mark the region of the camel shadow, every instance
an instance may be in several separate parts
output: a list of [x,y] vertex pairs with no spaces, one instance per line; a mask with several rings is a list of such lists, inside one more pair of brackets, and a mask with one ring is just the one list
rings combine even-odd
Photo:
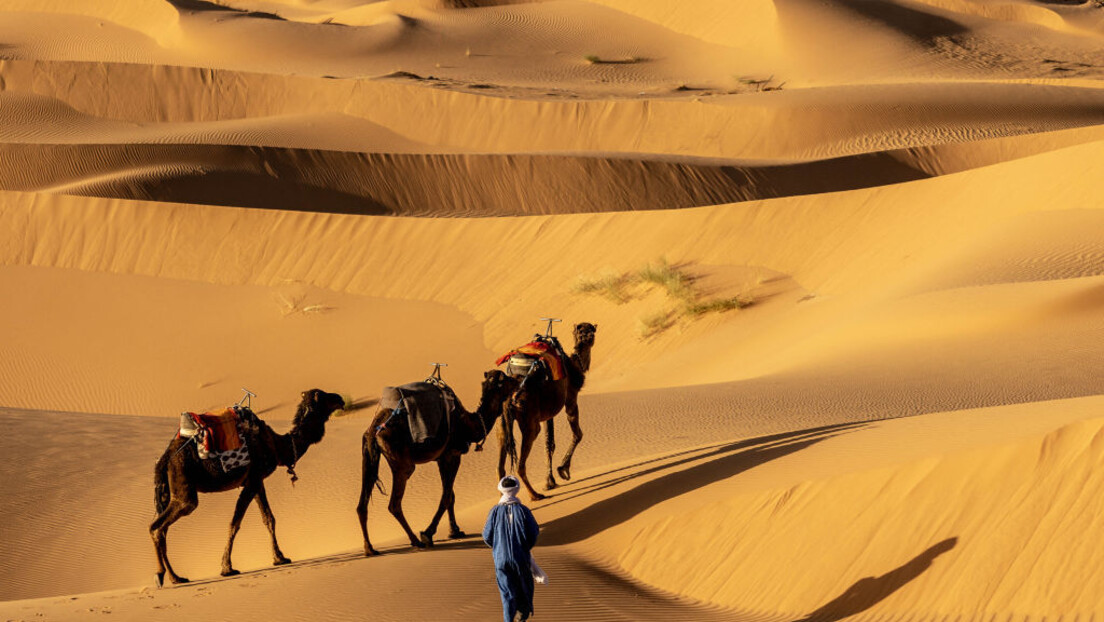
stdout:
[[[293,572],[300,569],[321,566],[326,566],[372,559],[367,557],[360,551],[348,552],[350,551],[297,560],[285,565],[263,567],[241,571],[236,576],[216,576],[194,579],[185,584],[165,585],[169,589],[186,589],[190,587],[213,585],[226,582],[254,579],[273,573]],[[460,538],[436,541],[433,547],[422,549],[403,544],[379,548],[382,555],[392,556],[399,555],[411,555],[429,553],[435,550],[456,551],[488,549],[479,534],[470,534]]]
[[935,544],[907,563],[878,577],[865,577],[857,582],[836,598],[797,622],[834,622],[868,610],[919,576],[929,568],[936,558],[954,548],[957,543],[957,537],[952,537]]
[[588,490],[569,496],[563,495],[548,505],[591,494],[600,490],[649,474],[674,468],[686,463],[715,457],[707,462],[658,477],[629,490],[585,507],[576,512],[553,520],[542,526],[540,543],[551,546],[578,542],[623,522],[659,503],[733,476],[765,463],[799,451],[819,442],[866,425],[862,423],[847,423],[748,439],[718,447],[702,455],[697,455],[590,486]]
[[[546,507],[560,503],[611,487],[633,479],[711,457],[728,454],[738,450],[780,442],[791,441],[811,434],[818,435],[825,432],[838,432],[866,425],[866,423],[843,423],[802,430],[766,435],[734,442],[728,442],[682,451],[667,455],[650,459],[589,476],[575,481],[575,486],[568,492],[550,495],[551,501],[544,503],[539,507]],[[684,456],[688,456],[680,460],[669,462],[637,472],[631,471],[645,465],[659,463]],[[618,473],[627,473],[608,480],[601,479]],[[577,485],[584,482],[595,482],[584,486]]]

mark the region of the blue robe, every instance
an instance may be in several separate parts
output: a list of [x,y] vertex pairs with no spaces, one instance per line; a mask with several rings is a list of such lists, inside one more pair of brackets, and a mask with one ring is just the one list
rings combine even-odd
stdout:
[[482,534],[485,542],[492,547],[498,585],[502,602],[505,622],[513,622],[515,613],[520,612],[525,618],[533,612],[533,598],[534,582],[530,564],[530,550],[535,545],[539,532],[539,527],[530,510],[519,502],[495,505],[490,511]]

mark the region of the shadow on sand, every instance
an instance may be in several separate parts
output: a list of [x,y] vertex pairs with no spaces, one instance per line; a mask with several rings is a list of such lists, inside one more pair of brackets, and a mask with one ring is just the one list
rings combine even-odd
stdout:
[[959,23],[935,13],[905,6],[886,0],[832,0],[831,4],[847,10],[863,18],[877,22],[909,38],[921,43],[928,44],[937,38],[966,34],[969,30]]
[[730,477],[772,460],[794,453],[823,440],[866,425],[861,423],[847,423],[748,439],[715,447],[703,454],[685,458],[590,486],[582,492],[556,499],[547,505],[591,494],[599,490],[656,472],[672,469],[686,463],[707,460],[707,462],[656,478],[631,489],[583,508],[576,512],[553,520],[542,526],[540,542],[546,546],[567,544],[580,541],[623,522],[659,503]]
[[167,0],[168,3],[178,10],[182,10],[194,12],[213,12],[230,14],[236,16],[242,16],[253,17],[283,21],[287,21],[282,17],[273,13],[258,11],[252,11],[244,10],[222,5],[206,0]]
[[957,543],[957,537],[952,537],[935,544],[907,563],[881,576],[863,578],[850,587],[842,594],[797,622],[833,622],[859,613],[871,608],[919,576],[929,568],[936,558],[954,548]]
[[[239,581],[266,576],[270,574],[291,572],[306,568],[355,562],[369,559],[360,550],[353,552],[344,552],[292,561],[289,565],[267,566],[241,571],[237,575],[225,577],[221,576],[213,576],[195,579],[183,584],[164,584],[163,589],[186,589],[192,587]],[[386,547],[379,547],[380,552],[388,556],[425,554],[436,549],[454,551],[489,549],[478,534],[469,534],[459,538],[435,541],[433,547],[424,549],[402,544]]]

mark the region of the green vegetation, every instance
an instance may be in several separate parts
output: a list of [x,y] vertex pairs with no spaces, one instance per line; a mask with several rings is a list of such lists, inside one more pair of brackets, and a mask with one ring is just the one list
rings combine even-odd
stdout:
[[716,312],[721,313],[729,311],[742,309],[751,305],[752,301],[741,296],[735,296],[735,297],[716,299],[704,301],[696,301],[688,304],[685,309],[688,314],[695,316],[699,316],[707,313]]
[[689,301],[695,299],[697,295],[692,286],[692,278],[667,262],[666,258],[660,258],[655,264],[648,264],[639,270],[635,275],[642,281],[663,288],[666,292],[668,297],[674,299],[682,301]]
[[642,339],[647,339],[656,335],[668,329],[674,325],[677,319],[676,314],[671,311],[660,311],[640,318],[640,335]]
[[639,318],[641,338],[647,339],[659,334],[672,327],[682,318],[694,319],[710,313],[721,313],[745,308],[753,304],[752,300],[743,295],[721,298],[706,298],[695,286],[695,277],[685,271],[684,267],[672,264],[664,257],[631,272],[604,274],[593,278],[581,277],[572,288],[573,293],[600,296],[620,305],[635,299],[642,299],[656,289],[661,290],[670,305],[665,309]]
[[628,293],[627,288],[630,284],[630,280],[627,275],[615,275],[611,274],[592,279],[579,279],[573,287],[573,292],[583,294],[596,295],[606,298],[618,304],[622,304],[631,300],[632,296]]

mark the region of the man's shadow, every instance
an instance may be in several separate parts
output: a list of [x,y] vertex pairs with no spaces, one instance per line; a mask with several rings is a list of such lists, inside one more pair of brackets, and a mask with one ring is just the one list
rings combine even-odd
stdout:
[[952,537],[935,544],[904,565],[878,577],[867,577],[858,581],[839,596],[797,622],[834,622],[867,610],[880,602],[927,570],[936,558],[954,548],[957,543],[957,537]]

